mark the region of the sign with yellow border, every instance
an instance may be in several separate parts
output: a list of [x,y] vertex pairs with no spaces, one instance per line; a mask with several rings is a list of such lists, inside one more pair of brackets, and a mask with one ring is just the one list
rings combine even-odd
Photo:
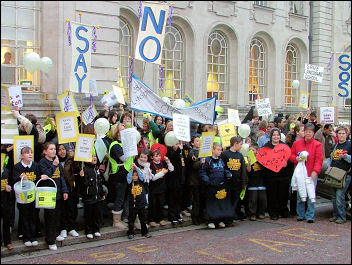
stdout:
[[94,143],[95,137],[95,135],[87,134],[79,134],[77,138],[75,149],[74,160],[76,161],[91,162],[92,158],[92,151]]
[[198,158],[203,157],[205,157],[212,156],[213,146],[214,141],[213,140],[215,137],[215,132],[203,132],[201,138],[200,138],[201,140],[199,154]]
[[58,140],[59,144],[67,143],[72,142],[76,142],[79,132],[78,128],[78,124],[75,112],[63,112],[65,113],[60,113],[56,114],[56,123],[58,136]]
[[88,107],[82,114],[82,120],[85,125],[87,125],[87,124],[91,123],[98,114],[98,113],[94,105],[93,103],[93,105]]
[[20,136],[15,136],[13,137],[14,141],[14,149],[13,147],[14,153],[14,164],[16,164],[21,161],[21,149],[25,147],[31,147],[33,155],[34,158],[34,136],[32,135],[28,135],[22,136],[22,135]]
[[237,135],[236,132],[235,127],[233,123],[229,123],[227,124],[223,124],[219,125],[219,131],[222,142],[224,147],[230,146],[230,139],[235,136]]
[[1,110],[11,111],[10,110],[10,104],[9,95],[9,91],[7,86],[1,85]]
[[[68,93],[69,92],[66,92],[58,96],[59,105],[60,105],[61,112],[75,112],[76,113],[76,117],[80,116],[76,103],[74,98],[74,94],[71,92],[69,93],[69,97],[67,97]],[[67,110],[65,111],[65,101],[67,101]]]

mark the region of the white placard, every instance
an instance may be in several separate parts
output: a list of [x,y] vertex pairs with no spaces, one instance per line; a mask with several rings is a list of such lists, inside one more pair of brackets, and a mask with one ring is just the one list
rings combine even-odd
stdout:
[[9,94],[10,106],[13,107],[23,107],[23,103],[22,92],[21,86],[11,86],[13,87],[9,87]]
[[60,144],[65,143],[72,142],[76,142],[78,134],[79,134],[78,129],[78,124],[77,119],[75,115],[75,112],[67,112],[65,113],[60,113],[56,114],[56,120],[58,135],[58,140]]
[[123,149],[124,156],[127,157],[138,155],[137,145],[136,136],[136,129],[132,128],[127,128],[129,129],[125,129],[120,132],[122,145]]
[[258,116],[261,116],[268,115],[272,114],[272,112],[269,98],[265,98],[263,99],[259,99],[255,100],[256,107],[258,112]]
[[310,80],[315,82],[322,83],[323,79],[324,71],[324,67],[317,66],[310,64],[305,64],[305,70],[303,78],[306,80]]
[[320,123],[329,124],[334,124],[335,122],[335,107],[320,107]]
[[112,88],[113,86],[113,90],[115,95],[118,102],[125,105],[125,102],[122,90],[120,87],[113,85]]
[[198,157],[203,157],[212,156],[213,142],[215,135],[215,133],[213,132],[203,132],[201,138],[201,143]]
[[104,96],[101,100],[101,102],[103,105],[107,105],[109,107],[113,106],[113,105],[118,103],[116,96],[114,92],[115,91],[110,91],[109,93]]
[[174,113],[173,114],[173,128],[175,135],[178,140],[190,142],[190,120],[188,116],[180,114]]
[[92,150],[95,136],[93,135],[79,134],[77,140],[75,148],[74,160],[77,161],[81,161],[90,162],[92,159]]
[[96,110],[94,105],[93,105],[89,107],[82,113],[83,124],[84,123],[86,125],[92,122],[94,119],[98,114]]
[[104,142],[101,137],[97,137],[97,138],[94,145],[96,153],[97,156],[100,162],[102,162],[104,158],[108,151],[108,150]]
[[89,93],[87,93],[86,92],[85,97],[90,97],[91,93],[94,96],[98,96],[98,92],[96,80],[94,79],[90,79],[89,86]]
[[31,147],[33,155],[34,155],[34,136],[32,135],[27,135],[25,136],[15,136],[14,139],[14,164],[16,164],[21,161],[21,149],[25,147]]
[[240,126],[241,122],[239,117],[239,113],[238,110],[234,109],[228,109],[228,122],[226,123],[232,123],[236,126]]

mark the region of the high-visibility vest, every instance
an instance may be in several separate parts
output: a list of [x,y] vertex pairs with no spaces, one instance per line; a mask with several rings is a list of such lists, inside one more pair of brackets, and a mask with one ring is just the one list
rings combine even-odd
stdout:
[[151,146],[155,143],[159,143],[159,138],[156,139],[156,141],[153,135],[151,130],[148,134],[149,142],[149,148],[151,148]]
[[[117,172],[119,164],[111,157],[110,152],[112,147],[117,144],[121,146],[119,147],[122,147],[122,143],[119,143],[118,141],[114,141],[110,144],[109,149],[109,160],[111,164],[111,173],[114,174]],[[131,167],[131,165],[133,162],[133,156],[130,156],[127,161],[123,163],[124,167],[127,171],[130,171]]]

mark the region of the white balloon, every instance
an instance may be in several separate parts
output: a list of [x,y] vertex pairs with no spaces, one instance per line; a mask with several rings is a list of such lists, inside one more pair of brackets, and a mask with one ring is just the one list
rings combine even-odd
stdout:
[[282,132],[281,135],[281,139],[279,139],[283,142],[285,142],[286,137]]
[[243,138],[245,138],[249,136],[250,134],[250,128],[248,124],[240,124],[240,126],[238,128],[238,134]]
[[29,53],[24,56],[24,67],[27,71],[32,72],[33,72],[40,68],[41,64],[41,60],[39,55],[37,53],[33,52]]
[[53,64],[52,60],[48,57],[42,57],[41,60],[40,68],[43,72],[47,73],[52,69],[53,65]]
[[109,121],[105,118],[100,118],[96,120],[94,124],[94,128],[98,136],[102,137],[106,135],[106,134],[109,130],[110,129],[110,125]]
[[166,103],[171,104],[170,99],[167,97],[162,97],[162,100]]
[[176,99],[173,104],[174,107],[179,108],[184,108],[186,105],[185,101],[182,99]]
[[164,141],[167,146],[171,147],[177,144],[178,142],[179,144],[179,140],[176,137],[174,132],[172,131],[168,132],[165,136]]
[[244,156],[248,156],[247,155],[249,151],[249,144],[245,144],[247,143],[243,144],[242,145],[242,146],[239,152]]
[[300,84],[299,80],[293,80],[291,86],[293,87],[291,88],[297,89],[300,85]]

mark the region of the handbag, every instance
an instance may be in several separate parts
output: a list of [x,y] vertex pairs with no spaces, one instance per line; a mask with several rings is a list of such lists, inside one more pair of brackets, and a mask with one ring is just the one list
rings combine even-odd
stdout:
[[346,171],[336,167],[330,167],[330,165],[326,171],[325,170],[325,175],[324,184],[325,184],[333,188],[340,189],[341,189],[345,188],[347,172]]

